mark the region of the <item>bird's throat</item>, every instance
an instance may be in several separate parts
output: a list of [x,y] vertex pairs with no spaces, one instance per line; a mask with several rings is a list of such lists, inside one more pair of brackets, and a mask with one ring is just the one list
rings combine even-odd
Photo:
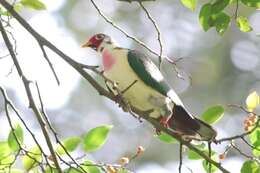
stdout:
[[113,66],[114,65],[116,60],[111,53],[108,52],[110,51],[104,50],[102,54],[102,60],[104,68],[104,71],[109,71]]

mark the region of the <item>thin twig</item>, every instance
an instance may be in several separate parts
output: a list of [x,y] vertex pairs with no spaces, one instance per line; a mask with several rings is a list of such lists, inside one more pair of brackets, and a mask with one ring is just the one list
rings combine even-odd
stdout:
[[43,56],[47,62],[55,78],[58,85],[60,85],[60,82],[55,70],[52,63],[51,62],[44,48],[43,44],[41,44],[38,40],[39,46],[40,47],[43,54]]
[[[94,87],[99,94],[104,96],[114,101],[115,101],[115,99],[114,95],[109,92],[105,89],[89,74],[74,60],[68,56],[47,40],[32,28],[17,12],[13,10],[12,6],[9,4],[4,0],[0,0],[0,4],[9,11],[12,16],[31,34],[34,38],[38,40],[44,45],[61,57],[62,59],[68,63],[77,71]],[[224,173],[229,173],[229,171],[227,170],[219,163],[211,159],[202,151],[198,149],[189,142],[182,139],[182,137],[175,133],[172,129],[168,129],[162,126],[157,120],[150,117],[149,118],[149,113],[147,114],[146,112],[138,110],[137,108],[131,106],[131,110],[140,116],[144,119],[148,121],[157,129],[166,133],[170,135],[179,141],[202,157],[206,160],[211,163]]]
[[[211,146],[211,142],[208,142],[208,146],[209,156],[211,159],[212,151]],[[212,169],[212,166],[210,162],[208,162],[209,166],[209,168],[208,173],[211,173]]]
[[140,1],[138,1],[139,4],[146,14],[148,18],[152,23],[155,29],[156,29],[157,35],[157,39],[159,44],[160,50],[159,57],[158,55],[159,61],[159,69],[161,69],[162,57],[163,51],[163,47],[162,43],[161,34],[160,30],[156,22],[152,17],[148,11],[144,6],[142,2]]
[[29,98],[29,103],[30,107],[33,111],[41,127],[41,129],[44,135],[45,139],[50,151],[51,155],[52,155],[55,166],[56,166],[59,173],[62,173],[62,171],[60,167],[51,141],[47,130],[45,126],[45,124],[41,116],[41,114],[37,107],[35,102],[33,98],[32,92],[29,85],[31,85],[30,84],[29,80],[25,77],[23,72],[18,61],[16,57],[16,55],[13,49],[13,47],[8,37],[2,24],[2,22],[0,19],[0,29],[5,43],[13,60],[14,63],[19,75],[21,78],[24,85],[26,92],[28,100]]
[[254,161],[258,162],[258,164],[260,164],[260,160],[259,159],[249,155],[243,152],[237,147],[235,145],[232,141],[231,144],[232,148],[236,149],[235,150],[239,152],[239,154],[240,154],[245,157],[251,160],[256,160]]
[[241,137],[241,140],[245,142],[243,143],[245,143],[250,147],[253,149],[258,150],[256,151],[260,151],[260,149],[257,147],[256,147],[248,142],[244,137]]
[[183,146],[181,142],[179,145],[179,168],[178,166],[179,173],[183,172],[182,171],[182,167],[183,157]]
[[5,104],[9,105],[9,107],[13,110],[24,126],[28,132],[29,132],[35,143],[41,152],[44,157],[47,164],[47,165],[52,166],[49,163],[47,154],[45,154],[45,153],[35,136],[35,135],[30,129],[25,122],[17,109],[9,98],[4,88],[0,86],[0,89],[4,98]]
[[59,140],[57,132],[55,130],[51,124],[45,111],[44,105],[43,102],[40,91],[39,87],[37,82],[35,82],[36,87],[39,100],[40,101],[41,109],[43,116],[44,117],[46,122],[47,122],[47,124],[54,136],[56,141],[61,147],[65,152],[66,154],[72,161],[76,166],[80,168],[81,172],[86,173],[88,172],[84,170],[70,154],[61,141]]

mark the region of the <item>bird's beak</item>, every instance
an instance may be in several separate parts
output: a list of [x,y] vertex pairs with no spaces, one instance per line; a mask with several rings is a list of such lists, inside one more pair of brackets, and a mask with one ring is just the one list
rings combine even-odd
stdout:
[[87,42],[80,46],[83,48],[90,47],[92,46],[92,43],[88,41],[89,42]]

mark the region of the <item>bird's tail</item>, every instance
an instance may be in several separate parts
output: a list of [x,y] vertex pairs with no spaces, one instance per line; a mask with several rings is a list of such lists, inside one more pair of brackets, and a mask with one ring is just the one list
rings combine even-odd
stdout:
[[173,109],[173,114],[170,120],[169,121],[169,127],[184,135],[191,136],[195,138],[198,138],[203,141],[213,141],[215,138],[217,134],[215,130],[208,124],[194,117],[187,111],[185,109],[183,106],[175,105]]

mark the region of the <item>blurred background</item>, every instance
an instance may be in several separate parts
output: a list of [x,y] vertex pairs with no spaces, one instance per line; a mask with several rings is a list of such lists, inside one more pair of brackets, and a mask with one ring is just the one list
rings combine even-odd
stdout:
[[[248,94],[254,90],[260,93],[260,37],[256,35],[260,33],[260,12],[240,4],[238,13],[248,17],[254,31],[248,33],[241,33],[233,20],[225,36],[219,36],[214,29],[204,33],[199,23],[198,15],[201,4],[199,4],[194,13],[182,6],[180,1],[164,0],[144,3],[148,10],[157,22],[162,34],[163,54],[173,58],[184,58],[176,63],[184,79],[179,78],[171,65],[164,61],[162,70],[171,85],[179,95],[190,112],[198,116],[209,107],[217,104],[225,106],[225,116],[221,121],[214,125],[218,132],[217,138],[229,136],[243,132],[243,121],[246,115],[243,111],[228,108],[227,104],[236,104],[243,105]],[[114,126],[105,145],[102,149],[88,155],[89,158],[98,162],[115,163],[123,156],[132,156],[139,145],[143,146],[146,150],[143,155],[134,160],[129,166],[130,170],[140,173],[163,173],[178,172],[179,144],[165,144],[154,137],[155,133],[151,125],[145,122],[141,123],[130,115],[125,113],[112,102],[105,98],[99,96],[95,90],[76,72],[51,51],[47,51],[61,81],[61,85],[57,86],[56,82],[47,64],[37,43],[16,21],[11,20],[12,32],[17,42],[17,50],[20,63],[29,79],[38,81],[42,95],[44,104],[51,121],[61,138],[84,134],[88,130],[102,124],[110,124]],[[85,0],[43,0],[47,7],[46,11],[25,10],[20,13],[35,29],[67,54],[76,60],[89,65],[100,65],[100,58],[92,49],[83,49],[79,46],[95,33],[105,33],[111,36],[123,47],[138,49],[144,51],[141,47],[104,21],[90,2]],[[159,53],[159,46],[155,29],[137,3],[129,3],[112,0],[108,1],[96,0],[97,4],[103,12],[117,24],[130,34],[138,38]],[[31,128],[33,128],[39,140],[45,145],[37,123],[32,114],[28,109],[28,102],[25,91],[10,58],[10,57],[0,59],[0,85],[5,87],[9,95]],[[235,151],[230,151],[222,165],[233,172],[239,172],[241,166],[234,167],[234,165],[241,165],[245,159]],[[0,99],[0,140],[7,138],[9,128],[3,107],[3,99]],[[183,172],[190,172],[189,168],[195,172],[202,171],[201,161],[189,161],[184,153]],[[0,41],[0,57],[8,54],[1,36]],[[224,152],[226,144],[212,146],[219,153]],[[249,155],[250,151],[246,145],[237,141],[238,146]],[[146,52],[156,63],[158,58]],[[227,9],[230,15],[234,14],[234,8]],[[12,120],[17,121],[14,115]]]

